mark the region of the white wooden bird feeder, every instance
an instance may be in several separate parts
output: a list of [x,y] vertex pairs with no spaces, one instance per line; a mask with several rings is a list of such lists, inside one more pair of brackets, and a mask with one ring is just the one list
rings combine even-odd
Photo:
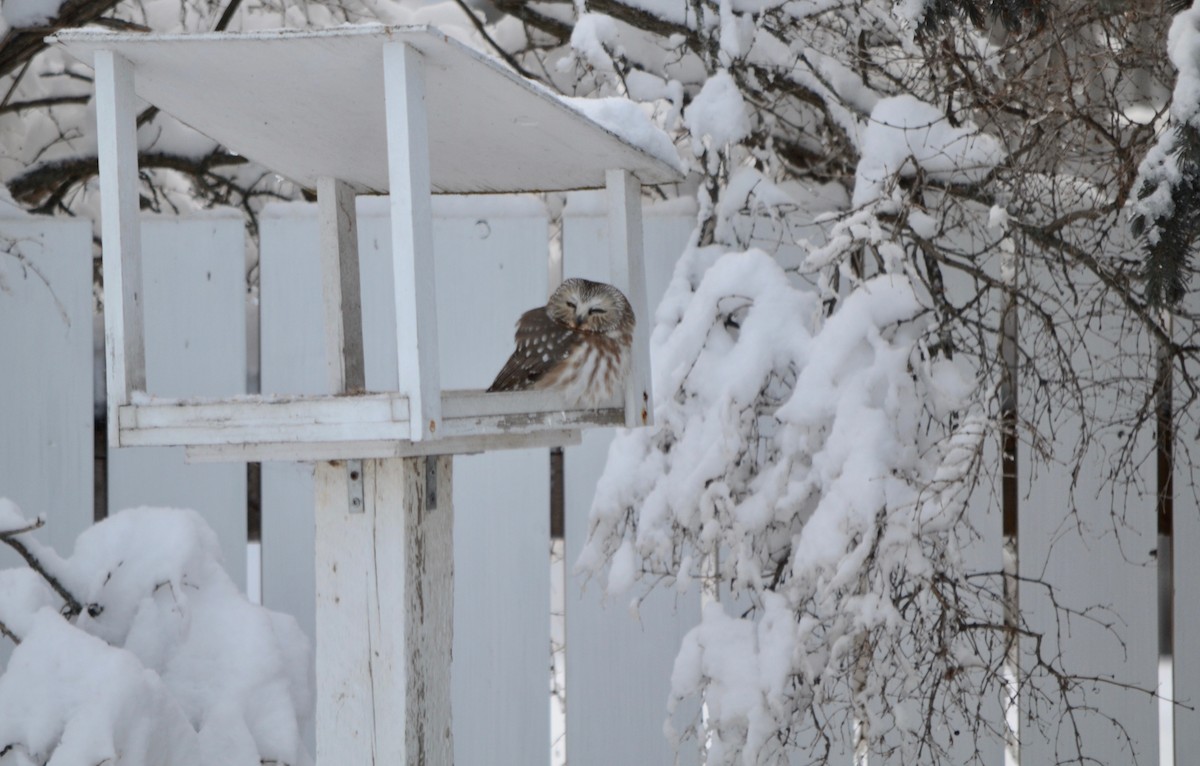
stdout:
[[[95,69],[102,212],[109,439],[111,446],[184,446],[192,459],[316,461],[318,763],[452,763],[450,692],[452,573],[450,474],[452,454],[569,443],[587,426],[651,423],[647,308],[642,257],[640,186],[679,180],[676,166],[597,124],[553,94],[431,28],[371,26],[245,34],[147,35],[70,29],[51,38]],[[320,217],[329,395],[167,400],[145,395],[135,96],[151,103],[231,149],[317,192]],[[611,282],[627,294],[638,317],[631,373],[622,400],[594,409],[569,409],[555,392],[442,391],[439,382],[430,194],[550,191],[607,188],[612,232]],[[390,193],[399,390],[365,392],[354,197]]]

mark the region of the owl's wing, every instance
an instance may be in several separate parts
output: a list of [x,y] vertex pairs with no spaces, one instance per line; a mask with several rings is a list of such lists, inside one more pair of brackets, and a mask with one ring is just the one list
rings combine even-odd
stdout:
[[488,392],[525,390],[532,387],[559,361],[565,344],[569,343],[570,331],[556,323],[547,315],[545,307],[539,307],[524,313],[518,321],[515,336],[515,349],[489,388]]

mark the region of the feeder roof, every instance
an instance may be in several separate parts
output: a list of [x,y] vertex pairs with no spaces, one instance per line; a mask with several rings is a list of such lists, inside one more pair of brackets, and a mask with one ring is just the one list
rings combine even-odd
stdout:
[[626,128],[630,120],[612,120],[607,128],[584,114],[581,106],[517,75],[502,64],[429,27],[391,27],[372,25],[328,29],[186,35],[122,33],[93,30],[65,30],[51,38],[80,60],[90,63],[96,50],[111,50],[133,63],[136,94],[223,145],[307,187],[315,189],[317,177],[331,176],[355,185],[362,192],[387,192],[388,176],[382,51],[387,42],[403,42],[424,55],[432,188],[435,193],[473,193],[564,190],[603,187],[606,169],[628,169],[644,184],[670,183],[681,178],[678,160],[664,134]]

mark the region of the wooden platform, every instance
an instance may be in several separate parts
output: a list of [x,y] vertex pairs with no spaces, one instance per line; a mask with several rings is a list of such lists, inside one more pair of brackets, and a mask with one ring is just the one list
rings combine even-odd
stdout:
[[248,396],[229,399],[176,399],[143,397],[119,408],[120,439],[123,446],[186,446],[190,459],[227,461],[300,460],[400,457],[577,444],[580,428],[592,426],[618,426],[624,423],[624,407],[615,400],[597,409],[566,409],[560,396],[543,392],[514,392],[492,393],[469,390],[442,392],[442,425],[436,439],[412,442],[408,398],[396,393],[289,396]]

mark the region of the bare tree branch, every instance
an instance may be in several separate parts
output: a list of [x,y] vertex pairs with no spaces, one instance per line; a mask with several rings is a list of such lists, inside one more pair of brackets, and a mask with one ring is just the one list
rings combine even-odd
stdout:
[[15,644],[20,644],[21,642],[20,638],[0,619],[0,636],[7,638]]
[[25,64],[46,47],[45,38],[48,34],[63,28],[83,26],[102,17],[118,4],[118,0],[67,0],[58,11],[58,15],[47,26],[38,28],[10,29],[0,41],[0,77],[7,75]]

